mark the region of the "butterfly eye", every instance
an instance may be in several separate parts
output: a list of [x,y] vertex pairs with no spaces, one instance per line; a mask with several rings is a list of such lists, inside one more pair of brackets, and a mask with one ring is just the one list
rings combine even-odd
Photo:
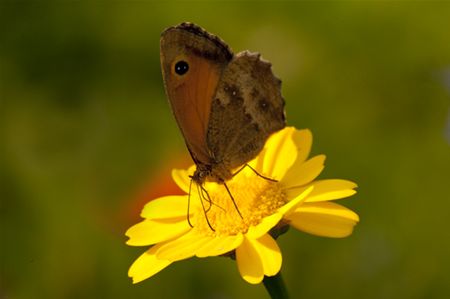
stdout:
[[177,62],[174,67],[175,69],[175,73],[179,75],[183,75],[187,73],[189,69],[189,64],[185,61],[181,60]]

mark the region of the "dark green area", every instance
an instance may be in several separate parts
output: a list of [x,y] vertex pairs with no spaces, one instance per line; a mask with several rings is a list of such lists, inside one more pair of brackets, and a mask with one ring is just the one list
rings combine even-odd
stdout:
[[339,201],[359,213],[362,220],[351,237],[338,240],[310,236],[292,229],[279,239],[283,254],[283,277],[292,298],[447,298],[450,293],[450,235],[449,231],[450,191],[450,141],[449,108],[450,80],[450,4],[445,2],[304,2],[200,2],[94,1],[83,3],[72,1],[1,1],[0,6],[0,262],[0,298],[265,298],[264,286],[251,286],[241,279],[233,261],[225,258],[192,259],[174,264],[149,280],[133,286],[127,276],[128,267],[145,249],[125,246],[124,232],[131,223],[124,220],[125,208],[149,177],[158,178],[158,172],[178,153],[188,155],[165,98],[159,66],[159,34],[164,28],[186,20],[195,22],[226,40],[235,51],[246,50],[258,51],[273,64],[274,71],[283,81],[283,94],[286,99],[288,122],[300,128],[310,128],[314,135],[313,154],[327,154],[327,166],[321,178],[349,178],[359,184],[359,193],[350,199]]

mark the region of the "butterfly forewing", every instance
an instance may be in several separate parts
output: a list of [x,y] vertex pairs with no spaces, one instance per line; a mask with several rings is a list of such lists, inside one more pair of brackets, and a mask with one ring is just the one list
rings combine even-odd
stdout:
[[[222,72],[233,56],[231,50],[217,38],[211,35],[196,25],[189,23],[185,23],[169,28],[162,33],[160,45],[161,49],[161,65],[166,92],[174,115],[193,159],[197,163],[209,164],[211,159],[206,142],[206,135],[211,109],[212,99],[216,91]],[[182,61],[187,70],[183,73],[177,73],[176,66]]]

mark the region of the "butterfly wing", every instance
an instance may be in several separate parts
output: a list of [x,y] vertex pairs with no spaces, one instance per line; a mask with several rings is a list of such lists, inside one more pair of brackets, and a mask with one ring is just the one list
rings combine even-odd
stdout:
[[212,105],[207,134],[207,145],[216,163],[222,164],[230,170],[244,164],[256,156],[262,149],[266,140],[272,133],[285,127],[284,99],[281,94],[281,81],[273,75],[270,62],[261,60],[259,54],[245,51],[236,55],[223,72]]
[[[209,164],[211,160],[206,141],[206,135],[211,109],[211,103],[222,73],[233,56],[232,52],[226,44],[217,37],[210,34],[201,28],[191,23],[184,23],[167,29],[161,34],[160,47],[161,65],[166,93],[173,113],[193,159],[196,163]],[[181,62],[185,64],[176,64]]]

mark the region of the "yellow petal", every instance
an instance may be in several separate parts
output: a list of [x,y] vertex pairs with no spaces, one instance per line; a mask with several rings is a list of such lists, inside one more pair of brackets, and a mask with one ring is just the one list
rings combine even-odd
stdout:
[[299,230],[312,234],[320,236],[338,238],[345,237],[351,234],[353,230],[353,228],[359,220],[358,215],[349,209],[332,202],[316,202],[314,203],[305,203],[300,206],[292,213],[285,218],[291,223],[289,224]]
[[307,129],[302,129],[304,130],[299,130],[295,131],[292,137],[295,144],[298,152],[296,162],[300,163],[304,162],[307,158],[309,156],[312,144],[312,135],[311,131]]
[[157,258],[155,254],[159,247],[159,245],[155,245],[147,251],[141,255],[138,259],[136,259],[129,269],[128,276],[133,279],[133,283],[137,283],[146,279],[154,275],[172,263],[167,260],[162,260]]
[[257,284],[261,282],[265,275],[270,276],[276,275],[280,270],[282,262],[282,258],[280,250],[275,240],[270,235],[266,234],[258,239],[254,239],[244,238],[244,241],[241,246],[236,249],[236,258],[240,274],[246,281],[253,284]]
[[213,238],[207,243],[202,247],[196,251],[196,256],[202,258],[200,257],[216,256],[224,254],[229,252],[235,249],[241,245],[243,241],[243,235],[239,233],[238,235],[231,236],[217,237]]
[[298,162],[298,159],[295,163],[286,174],[283,178],[281,182],[284,185],[285,189],[302,186],[312,181],[320,174],[324,167],[325,155],[319,155],[310,159],[305,162]]
[[257,239],[264,235],[265,234],[271,229],[278,224],[278,222],[282,219],[283,215],[282,213],[275,213],[271,215],[264,218],[258,225],[254,226],[250,226],[246,234],[246,237],[252,239]]
[[143,209],[141,213],[141,217],[149,219],[161,219],[181,217],[187,217],[188,195],[182,195],[180,196],[166,196],[155,199],[146,204]]
[[296,159],[297,155],[297,149],[292,137],[295,131],[295,127],[287,127],[282,130],[277,132],[270,136],[266,143],[265,148],[264,162],[263,171],[262,175],[264,175],[274,179],[279,180],[284,176],[286,172],[294,163]]
[[347,180],[335,179],[330,179],[326,180],[322,180],[313,182],[314,189],[308,197],[305,202],[315,202],[331,200],[339,199],[351,196],[357,192],[353,189],[357,187],[355,183]]
[[313,191],[314,187],[310,186],[295,198],[290,201],[289,202],[278,209],[278,212],[284,214],[284,215],[288,215],[297,208],[298,205],[304,202],[309,194]]
[[253,245],[251,239],[244,238],[243,243],[236,250],[236,259],[239,271],[242,278],[248,282],[254,284],[258,284],[263,280],[264,274],[264,268],[263,263],[256,249]]
[[296,188],[291,188],[284,191],[288,194],[288,198],[302,192],[308,188],[308,187],[313,186],[314,190],[310,193],[305,202],[315,202],[333,200],[344,198],[355,194],[357,192],[353,189],[357,187],[357,185],[351,181],[338,179],[329,179],[325,180],[321,180],[315,181],[308,185]]
[[190,176],[194,173],[195,169],[195,165],[193,165],[187,169],[173,169],[172,172],[172,177],[175,182],[182,190],[188,194],[191,180]]
[[127,230],[126,234],[130,239],[125,243],[131,246],[143,246],[150,245],[169,240],[186,232],[191,228],[188,223],[185,217],[176,220],[168,221],[163,221],[145,220],[133,226]]
[[253,243],[263,263],[264,275],[269,276],[274,276],[280,271],[282,263],[282,257],[280,249],[277,244],[277,242],[268,234],[267,233]]
[[211,240],[213,238],[198,234],[198,232],[193,229],[191,231],[181,237],[174,240],[166,243],[162,246],[159,249],[156,253],[156,255],[159,259],[163,259],[172,261],[172,262],[188,258],[194,256],[198,250]]

